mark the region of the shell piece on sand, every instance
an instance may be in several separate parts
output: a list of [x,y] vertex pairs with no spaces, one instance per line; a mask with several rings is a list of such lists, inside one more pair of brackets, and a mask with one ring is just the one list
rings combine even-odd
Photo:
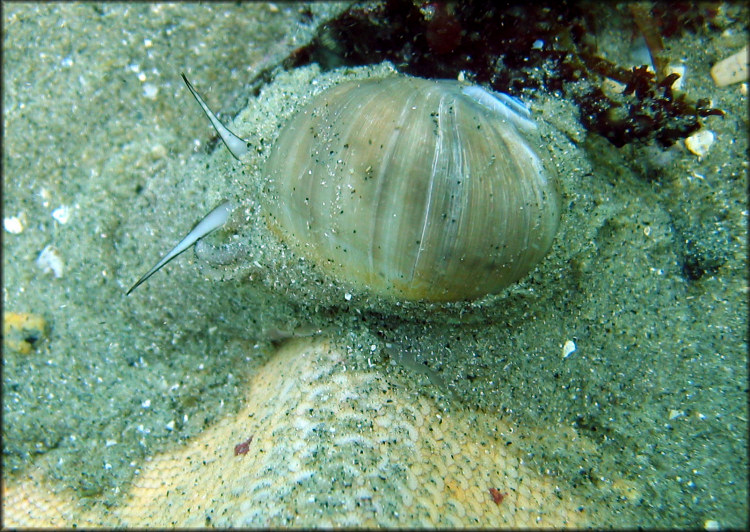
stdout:
[[748,79],[748,47],[747,44],[744,48],[732,55],[716,63],[711,69],[711,75],[716,85],[720,87],[749,80]]

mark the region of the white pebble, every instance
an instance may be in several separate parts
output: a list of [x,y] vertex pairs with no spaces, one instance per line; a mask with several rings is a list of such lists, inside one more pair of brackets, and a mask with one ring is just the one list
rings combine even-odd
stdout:
[[669,420],[672,420],[682,416],[684,416],[684,412],[673,409],[671,409],[669,413]]
[[704,523],[704,529],[707,530],[714,531],[716,530],[720,530],[720,524],[718,521],[714,520],[706,520]]
[[570,340],[567,340],[563,346],[562,353],[563,358],[566,358],[576,350],[576,346],[574,342]]
[[62,278],[64,266],[62,258],[58,250],[52,246],[47,245],[40,253],[35,263],[46,273],[51,271],[56,278]]
[[3,226],[6,231],[12,234],[19,234],[23,232],[25,228],[25,220],[26,218],[24,214],[20,214],[17,216],[4,218],[3,222]]
[[715,134],[709,130],[701,130],[686,138],[684,142],[688,150],[699,157],[700,160],[707,155],[715,139]]

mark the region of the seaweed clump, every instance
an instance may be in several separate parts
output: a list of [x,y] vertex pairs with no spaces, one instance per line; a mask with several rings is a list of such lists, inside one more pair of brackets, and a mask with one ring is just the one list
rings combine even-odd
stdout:
[[644,65],[626,72],[621,78],[627,82],[617,100],[607,97],[601,87],[594,87],[582,97],[576,99],[581,115],[581,122],[587,130],[595,132],[603,136],[618,148],[634,141],[647,141],[654,140],[663,147],[669,147],[677,140],[688,136],[700,128],[699,117],[725,114],[720,110],[709,107],[708,99],[700,99],[694,103],[688,101],[684,93],[677,93],[671,88],[680,75],[674,73],[657,82],[654,74],[648,71]]
[[[672,35],[677,27],[687,31],[701,31],[716,18],[716,10],[711,7],[671,10],[659,3],[644,3],[636,9],[609,7],[629,25],[633,34],[644,35],[657,70],[656,76],[643,66],[626,69],[600,56],[597,50],[597,3],[563,2],[548,5],[507,3],[494,4],[473,0],[457,3],[385,0],[354,4],[336,18],[322,25],[313,41],[290,56],[284,65],[289,68],[317,61],[324,69],[347,65],[362,65],[388,60],[405,73],[422,77],[455,78],[460,74],[468,81],[513,94],[528,89],[538,89],[569,96],[579,108],[581,121],[585,128],[604,137],[618,148],[633,142],[654,142],[666,147],[698,130],[703,117],[724,114],[704,100],[693,101],[672,87],[678,75],[664,75],[661,36],[662,27]],[[607,77],[626,86],[620,94],[607,93],[602,87]]]

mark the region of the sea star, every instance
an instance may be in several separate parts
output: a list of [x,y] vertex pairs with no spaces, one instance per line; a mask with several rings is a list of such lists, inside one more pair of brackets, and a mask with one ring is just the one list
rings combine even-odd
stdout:
[[413,390],[375,368],[353,369],[340,364],[346,355],[328,341],[306,339],[287,342],[248,383],[245,406],[235,416],[221,420],[181,448],[152,457],[143,466],[120,506],[108,509],[99,504],[82,510],[71,492],[53,494],[37,476],[3,487],[5,526],[84,525],[133,526],[297,526],[542,527],[579,526],[592,516],[550,477],[541,475],[525,464],[517,433],[511,426],[486,413],[459,408],[448,411],[438,408],[434,399]]

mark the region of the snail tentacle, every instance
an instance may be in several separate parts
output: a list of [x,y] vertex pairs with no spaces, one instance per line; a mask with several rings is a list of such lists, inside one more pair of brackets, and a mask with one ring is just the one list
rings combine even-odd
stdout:
[[186,77],[183,72],[181,75],[188,88],[207,116],[229,151],[238,161],[248,152],[247,142],[239,137],[222,124],[211,110]]
[[165,265],[198,241],[201,238],[217,229],[226,223],[233,209],[232,202],[226,201],[211,211],[170,251],[153,267],[145,274],[127,291],[127,295],[144,282]]

